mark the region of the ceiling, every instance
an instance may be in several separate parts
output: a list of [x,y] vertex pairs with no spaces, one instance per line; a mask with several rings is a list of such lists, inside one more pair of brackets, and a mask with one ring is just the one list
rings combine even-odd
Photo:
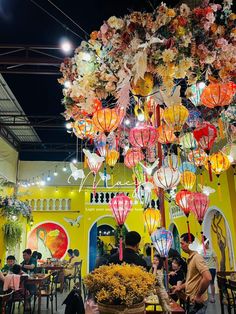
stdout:
[[[66,132],[64,119],[61,115],[64,109],[61,103],[62,95],[62,90],[57,81],[61,74],[46,74],[42,65],[33,65],[37,74],[27,74],[5,73],[7,68],[16,72],[24,68],[29,72],[33,72],[31,64],[23,65],[24,61],[20,63],[19,58],[27,57],[40,58],[51,58],[48,54],[56,56],[55,65],[53,61],[48,71],[57,72],[60,63],[64,56],[60,50],[40,50],[38,55],[38,47],[59,47],[61,38],[66,37],[70,39],[75,47],[79,45],[82,38],[86,39],[85,32],[89,33],[99,28],[102,23],[112,15],[121,16],[135,10],[149,11],[162,1],[148,0],[122,0],[118,1],[100,0],[79,1],[75,0],[11,0],[1,0],[0,5],[0,70],[12,93],[13,102],[9,106],[17,105],[22,108],[23,116],[21,122],[25,126],[15,126],[11,123],[9,127],[13,134],[20,139],[20,158],[24,160],[61,160],[69,159],[75,153],[76,139]],[[83,28],[84,32],[51,4],[56,5],[76,23]],[[180,1],[165,1],[172,6]],[[15,111],[16,108],[6,106],[6,110]],[[16,58],[18,62],[11,62],[8,58]],[[16,50],[17,55],[8,53]],[[9,121],[5,119],[6,128]],[[5,105],[2,101],[0,109]],[[29,121],[33,128],[28,127]]]

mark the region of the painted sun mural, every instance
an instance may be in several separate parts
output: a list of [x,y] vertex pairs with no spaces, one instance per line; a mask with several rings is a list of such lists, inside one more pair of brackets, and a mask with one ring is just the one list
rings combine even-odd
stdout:
[[67,234],[65,230],[62,226],[55,222],[43,222],[33,228],[31,232],[29,233],[27,246],[33,251],[39,251],[42,255],[42,259],[53,258],[61,259],[65,255],[68,248],[69,243],[69,239]]

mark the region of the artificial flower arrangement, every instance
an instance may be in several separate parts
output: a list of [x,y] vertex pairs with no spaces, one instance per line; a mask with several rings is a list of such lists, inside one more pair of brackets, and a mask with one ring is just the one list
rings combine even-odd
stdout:
[[21,215],[26,218],[29,222],[32,217],[31,208],[26,202],[24,202],[20,201],[13,197],[13,198],[8,197],[2,198],[0,195],[0,209],[3,216],[10,220],[17,220],[20,216]]
[[102,266],[95,270],[91,273],[86,276],[84,280],[86,286],[89,292],[93,294],[97,302],[106,304],[119,305],[124,305],[128,307],[143,302],[144,298],[153,290],[155,283],[155,277],[151,274],[145,271],[142,267],[125,264],[121,265],[108,265]]
[[186,80],[189,86],[201,80],[210,79],[226,82],[235,77],[235,68],[236,58],[235,54],[236,34],[235,22],[236,16],[231,10],[232,0],[224,0],[222,5],[205,1],[198,7],[191,9],[185,4],[175,8],[168,8],[164,2],[151,13],[133,12],[123,18],[111,17],[102,25],[99,31],[92,32],[88,41],[83,41],[75,51],[75,55],[71,58],[67,58],[61,66],[62,78],[58,81],[62,84],[69,82],[63,90],[65,109],[65,117],[76,121],[81,118],[90,117],[102,104],[98,101],[111,96],[115,98],[118,107],[128,108],[130,101],[130,95],[140,94],[140,85],[147,85],[142,88],[143,96],[148,95],[153,90],[153,86],[157,86],[168,95],[170,95],[177,80]]

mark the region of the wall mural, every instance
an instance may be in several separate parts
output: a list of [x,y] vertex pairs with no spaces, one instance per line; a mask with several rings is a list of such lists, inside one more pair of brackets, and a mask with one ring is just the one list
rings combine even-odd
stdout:
[[69,245],[69,239],[66,230],[62,226],[55,222],[51,221],[41,223],[33,228],[29,234],[28,237],[27,247],[31,249],[32,251],[36,250],[42,254],[42,259],[55,258],[59,259],[63,257],[66,253]]

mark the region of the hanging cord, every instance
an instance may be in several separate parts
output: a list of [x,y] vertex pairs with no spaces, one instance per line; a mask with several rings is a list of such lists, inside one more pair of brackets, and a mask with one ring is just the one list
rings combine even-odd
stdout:
[[69,31],[82,40],[84,40],[84,38],[72,30],[67,26],[59,20],[45,9],[33,0],[30,0],[31,2],[43,11],[49,16],[52,18],[58,23],[65,29],[68,31]]

